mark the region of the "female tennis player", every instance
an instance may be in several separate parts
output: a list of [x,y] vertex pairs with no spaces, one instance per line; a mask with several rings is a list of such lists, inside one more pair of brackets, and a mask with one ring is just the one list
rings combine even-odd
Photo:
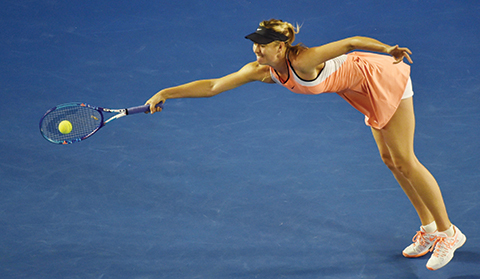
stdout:
[[[263,21],[255,32],[247,36],[253,43],[253,50],[257,60],[247,64],[238,71],[217,79],[199,80],[175,87],[163,89],[150,98],[145,104],[150,104],[150,112],[154,113],[162,109],[155,107],[158,103],[177,98],[210,97],[253,81],[279,84],[296,93],[305,94],[318,94],[326,92],[335,92],[365,115],[365,122],[371,129],[383,161],[391,171],[417,211],[422,225],[413,239],[413,243],[402,252],[405,257],[419,257],[434,251],[427,263],[427,269],[435,270],[445,266],[452,258],[455,250],[465,244],[466,238],[459,229],[450,222],[439,186],[430,172],[419,162],[414,153],[414,134],[415,124],[413,104],[413,92],[410,77],[410,68],[403,60],[413,63],[410,57],[411,51],[407,48],[387,45],[374,39],[365,37],[352,37],[320,46],[309,48],[301,44],[292,45],[299,30],[289,23],[273,19],[268,21]],[[368,52],[350,52],[354,50],[362,50]]]

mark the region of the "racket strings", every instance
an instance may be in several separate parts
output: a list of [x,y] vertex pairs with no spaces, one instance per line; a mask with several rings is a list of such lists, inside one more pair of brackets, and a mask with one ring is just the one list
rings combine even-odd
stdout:
[[[42,120],[41,127],[42,134],[51,141],[58,142],[69,142],[82,140],[100,128],[103,122],[103,115],[98,111],[88,107],[76,105],[71,105],[57,108],[46,115]],[[59,123],[65,120],[69,121],[72,125],[72,129],[71,132],[63,134],[59,129]]]

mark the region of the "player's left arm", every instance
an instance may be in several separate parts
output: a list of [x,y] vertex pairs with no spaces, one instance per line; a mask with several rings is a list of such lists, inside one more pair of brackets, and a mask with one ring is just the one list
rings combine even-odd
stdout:
[[411,64],[413,62],[410,57],[411,51],[407,48],[399,47],[398,45],[392,46],[385,44],[375,39],[366,37],[356,36],[333,42],[320,46],[307,49],[298,55],[296,59],[295,67],[307,72],[312,69],[315,69],[319,65],[329,60],[352,51],[355,50],[363,50],[384,53],[392,55],[395,59],[395,63],[401,63],[405,57]]

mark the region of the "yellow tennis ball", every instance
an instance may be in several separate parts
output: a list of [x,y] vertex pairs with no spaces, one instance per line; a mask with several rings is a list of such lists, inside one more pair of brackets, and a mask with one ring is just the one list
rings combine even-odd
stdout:
[[60,122],[58,126],[58,130],[63,134],[69,134],[72,130],[72,126],[71,122],[67,120],[64,120]]

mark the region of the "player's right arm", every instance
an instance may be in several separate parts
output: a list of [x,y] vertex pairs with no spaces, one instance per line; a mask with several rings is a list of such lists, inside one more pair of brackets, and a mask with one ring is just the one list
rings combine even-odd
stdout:
[[257,81],[261,81],[269,83],[273,82],[270,76],[268,67],[260,65],[256,62],[253,62],[246,65],[236,72],[220,78],[214,79],[199,80],[169,88],[163,89],[151,97],[145,104],[150,104],[150,112],[153,113],[157,111],[161,111],[161,108],[156,108],[157,103],[164,102],[168,99],[187,98],[194,98],[211,97],[226,91],[233,89],[250,82]]

